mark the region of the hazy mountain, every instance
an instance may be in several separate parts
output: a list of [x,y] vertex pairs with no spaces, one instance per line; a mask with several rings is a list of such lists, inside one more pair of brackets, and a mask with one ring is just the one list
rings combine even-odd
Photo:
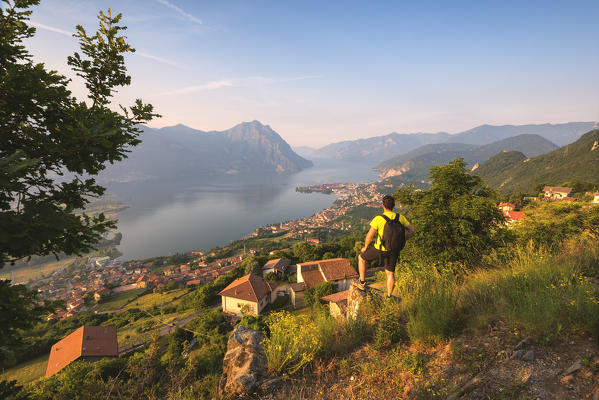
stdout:
[[529,193],[535,185],[542,183],[557,186],[573,179],[599,183],[599,130],[594,130],[585,134],[577,141],[549,153],[532,158],[522,159],[521,155],[510,153],[499,154],[480,166],[475,172],[483,177],[490,186],[496,188],[502,192],[511,192],[517,190]]
[[445,132],[435,133],[416,133],[404,134],[392,133],[387,135],[330,144],[319,149],[314,153],[314,157],[324,157],[353,160],[365,160],[381,162],[390,158],[404,154],[426,144],[441,143],[457,143],[475,145],[485,145],[503,139],[523,134],[533,134],[541,136],[559,146],[575,141],[584,133],[592,129],[593,122],[571,122],[563,124],[515,125],[494,126],[490,125],[482,125],[457,134],[450,134]]
[[166,178],[180,176],[210,175],[215,176],[224,174],[291,173],[312,166],[312,162],[296,154],[277,132],[257,121],[243,123],[224,131],[199,131],[180,124],[179,125],[157,129],[146,127],[141,135],[142,143],[134,148],[127,159],[110,167],[100,175],[100,180],[125,181],[153,178]]
[[519,151],[531,157],[546,153],[554,150],[558,147],[546,139],[538,135],[525,134],[497,141],[484,145],[475,145],[460,143],[451,143],[431,144],[420,147],[401,156],[395,157],[380,164],[374,168],[382,171],[380,176],[384,178],[392,176],[405,176],[406,181],[411,180],[420,181],[427,178],[430,167],[446,164],[456,158],[461,157],[472,167],[486,161],[495,154],[505,151]]
[[313,158],[317,155],[318,149],[312,147],[306,146],[296,146],[298,147],[293,147],[293,150],[299,155],[306,158]]

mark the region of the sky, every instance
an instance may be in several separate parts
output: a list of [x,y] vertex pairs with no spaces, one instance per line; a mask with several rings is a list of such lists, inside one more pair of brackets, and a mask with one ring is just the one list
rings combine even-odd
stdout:
[[37,36],[25,42],[36,60],[74,79],[70,87],[78,98],[86,97],[84,88],[66,64],[67,57],[77,50],[77,40],[70,36],[78,23],[93,32],[97,25],[96,15],[102,8],[122,13],[128,42],[138,51],[125,59],[133,84],[120,90],[114,101],[128,106],[137,97],[154,105],[162,117],[148,124],[154,128],[181,123],[200,130],[225,130],[243,121],[258,120],[273,127],[290,145],[319,147],[332,142],[383,135],[392,132],[458,132],[483,124],[497,125],[599,120],[599,38],[596,28],[599,18],[599,1],[362,1],[288,1],[94,0],[43,0],[34,8],[30,23],[37,27]]

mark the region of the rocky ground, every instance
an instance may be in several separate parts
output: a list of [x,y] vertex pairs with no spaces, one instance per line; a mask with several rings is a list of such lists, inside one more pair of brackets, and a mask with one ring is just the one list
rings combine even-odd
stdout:
[[536,342],[529,338],[522,338],[499,321],[484,331],[464,333],[459,337],[435,346],[402,344],[378,351],[368,344],[345,356],[315,363],[312,369],[292,378],[269,380],[253,391],[250,398],[279,400],[286,399],[450,399],[588,399],[599,400],[599,347],[593,338],[582,336],[574,336],[549,345]]

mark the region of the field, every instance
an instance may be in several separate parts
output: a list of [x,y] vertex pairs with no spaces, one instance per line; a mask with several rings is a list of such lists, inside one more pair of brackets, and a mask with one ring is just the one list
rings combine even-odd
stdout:
[[44,355],[9,369],[0,374],[0,380],[15,380],[21,384],[32,382],[44,376],[46,369],[49,355]]
[[188,292],[187,288],[173,290],[163,294],[157,293],[150,293],[143,296],[128,304],[125,309],[137,308],[146,309],[151,308],[155,306],[161,307],[165,305],[175,305],[177,304],[176,300]]
[[4,272],[0,274],[0,279],[12,279],[14,284],[25,283],[31,280],[37,280],[49,275],[58,270],[68,267],[71,263],[75,261],[76,257],[72,257],[35,266],[27,266],[19,268],[9,272]]
[[124,307],[133,299],[146,291],[146,289],[135,289],[123,292],[114,294],[105,302],[99,304],[92,308],[91,311],[97,311],[99,312],[120,309]]

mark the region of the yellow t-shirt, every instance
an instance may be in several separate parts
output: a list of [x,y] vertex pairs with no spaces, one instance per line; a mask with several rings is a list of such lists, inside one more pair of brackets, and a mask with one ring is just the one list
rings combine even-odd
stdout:
[[[377,249],[384,251],[386,250],[384,246],[381,245],[380,239],[383,235],[384,227],[387,221],[380,215],[378,215],[371,221],[370,226],[373,228],[377,229],[378,232],[374,246]],[[405,217],[404,215],[400,214],[399,217],[399,222],[406,228],[411,225]],[[385,213],[383,214],[392,220],[397,216],[395,212],[390,211]]]

